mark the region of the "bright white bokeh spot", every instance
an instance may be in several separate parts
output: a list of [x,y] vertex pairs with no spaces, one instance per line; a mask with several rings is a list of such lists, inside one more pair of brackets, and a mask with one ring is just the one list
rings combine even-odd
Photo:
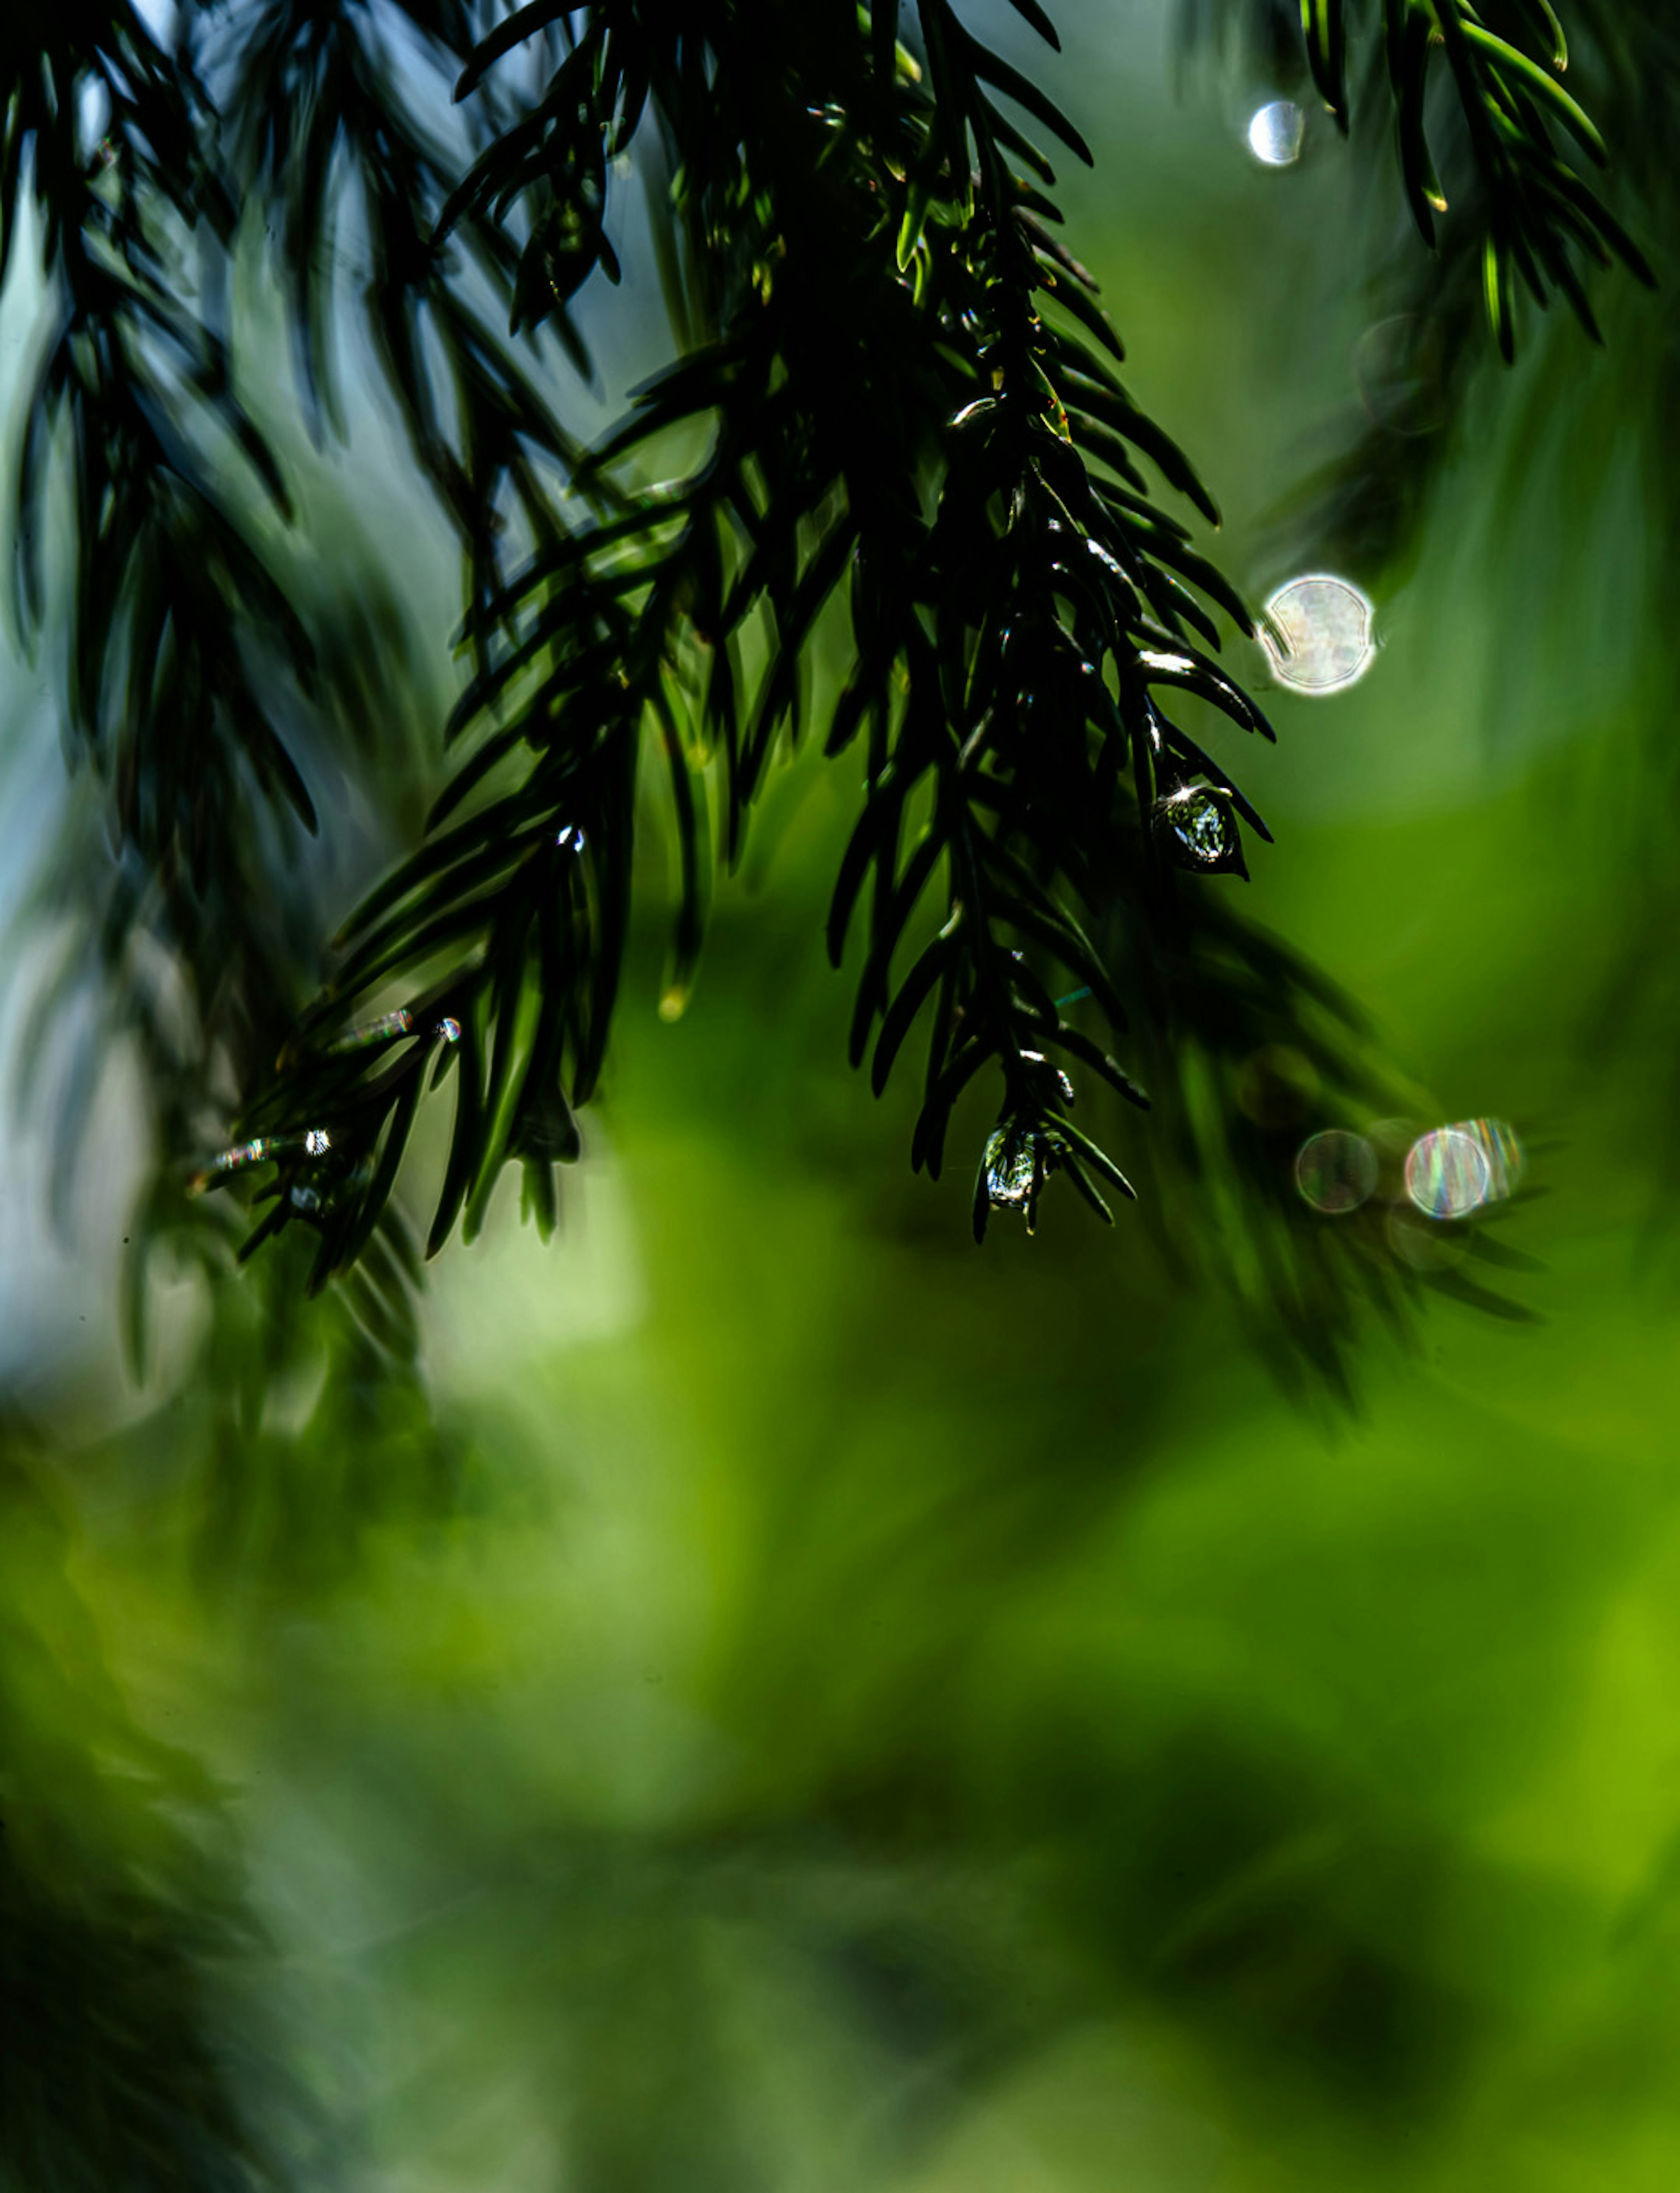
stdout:
[[1262,641],[1276,679],[1300,692],[1322,696],[1345,689],[1362,676],[1375,656],[1372,604],[1356,587],[1339,577],[1318,573],[1293,580],[1276,593],[1264,606],[1268,624],[1262,628]]
[[1299,1193],[1312,1208],[1328,1216],[1342,1215],[1357,1209],[1369,1199],[1377,1186],[1379,1170],[1377,1154],[1365,1137],[1339,1130],[1328,1130],[1314,1134],[1303,1143],[1295,1160],[1295,1178]]
[[1440,1221],[1465,1217],[1488,1200],[1491,1177],[1488,1156],[1477,1137],[1459,1127],[1444,1127],[1425,1134],[1413,1145],[1405,1165],[1405,1186],[1412,1203],[1426,1217]]
[[1292,164],[1299,158],[1304,129],[1304,116],[1300,107],[1287,100],[1276,100],[1261,106],[1251,118],[1247,133],[1249,147],[1257,160],[1270,167],[1282,167]]

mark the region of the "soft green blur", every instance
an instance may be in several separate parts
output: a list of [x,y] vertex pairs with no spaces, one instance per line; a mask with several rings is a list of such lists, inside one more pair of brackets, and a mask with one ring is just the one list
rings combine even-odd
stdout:
[[[663,936],[649,917],[591,1141],[552,1248],[519,1227],[513,1182],[485,1240],[433,1268],[419,1377],[323,1367],[306,1337],[229,1434],[204,1383],[95,1403],[78,1370],[36,1389],[3,1493],[9,1606],[32,1642],[0,1675],[0,1729],[47,1730],[5,1793],[8,1834],[72,1866],[66,1820],[190,1923],[177,1833],[210,1840],[260,1932],[217,1957],[261,2010],[199,2009],[253,2041],[232,2088],[312,2184],[393,2193],[1669,2193],[1680,2180],[1680,1308],[1669,1190],[1674,1062],[1651,714],[1664,670],[1640,594],[1657,547],[1614,432],[1656,336],[1644,300],[1617,299],[1603,359],[1571,335],[1482,391],[1408,586],[1373,586],[1385,647],[1364,683],[1332,700],[1275,699],[1280,746],[1230,756],[1278,835],[1247,887],[1258,913],[1346,983],[1444,1119],[1504,1114],[1530,1143],[1534,1186],[1497,1232],[1537,1267],[1498,1275],[1535,1326],[1431,1301],[1414,1351],[1370,1333],[1356,1415],[1288,1401],[1214,1278],[1176,1280],[1170,1208],[1103,1232],[1052,1186],[1035,1240],[1001,1218],[977,1254],[966,1222],[978,1108],[938,1188],[909,1175],[909,1079],[877,1105],[843,1062],[850,988],[823,960],[819,920],[855,783],[801,756],[771,793],[744,877],[719,884],[708,950],[685,1017],[660,1022]],[[1262,172],[1242,147],[1242,89],[1205,74],[1174,97],[1161,13],[1091,3],[1047,77],[1099,148],[1098,178],[1069,190],[1071,241],[1102,278],[1141,398],[1195,455],[1224,505],[1232,575],[1258,593],[1276,581],[1266,514],[1310,467],[1368,310],[1345,157],[1322,135],[1298,171]],[[94,1290],[121,1226],[84,1251]],[[0,2184],[49,2184],[4,2157]]]

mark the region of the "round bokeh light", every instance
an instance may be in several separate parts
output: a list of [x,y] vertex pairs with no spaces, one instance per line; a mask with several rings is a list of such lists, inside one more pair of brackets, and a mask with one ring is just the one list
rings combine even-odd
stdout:
[[1293,164],[1299,158],[1304,136],[1305,117],[1302,109],[1290,100],[1276,100],[1262,106],[1251,117],[1247,132],[1248,147],[1259,163],[1277,169]]
[[1341,1130],[1327,1130],[1310,1136],[1299,1150],[1295,1162],[1295,1178],[1299,1193],[1312,1208],[1326,1215],[1340,1216],[1356,1210],[1369,1199],[1376,1188],[1379,1171],[1376,1153],[1364,1137]]
[[1362,677],[1375,656],[1372,603],[1351,583],[1331,575],[1314,574],[1295,579],[1277,591],[1265,604],[1267,624],[1262,628],[1262,640],[1274,674],[1281,682],[1305,695],[1325,696],[1342,690]]
[[1443,1127],[1423,1135],[1413,1146],[1406,1161],[1405,1182],[1408,1196],[1421,1213],[1437,1221],[1464,1218],[1488,1199],[1491,1172],[1487,1154],[1476,1137],[1459,1127]]

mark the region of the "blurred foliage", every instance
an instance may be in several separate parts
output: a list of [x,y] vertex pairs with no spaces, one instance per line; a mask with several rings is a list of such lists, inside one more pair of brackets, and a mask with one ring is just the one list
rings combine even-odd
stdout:
[[71,1536],[41,1478],[22,1427],[9,1423],[0,1464],[0,2184],[20,2189],[255,2188],[290,2182],[295,2166],[318,2172],[330,2157],[314,2104],[275,2055],[272,1977],[264,1973],[265,2004],[251,1978],[263,1946],[230,1853],[226,1795],[193,1760],[138,1728],[106,1670],[94,1624],[66,1576]]

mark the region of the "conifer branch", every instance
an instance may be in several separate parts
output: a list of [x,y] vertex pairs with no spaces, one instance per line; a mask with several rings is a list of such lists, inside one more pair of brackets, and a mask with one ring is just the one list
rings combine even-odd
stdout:
[[[36,507],[55,416],[69,418],[80,526],[73,705],[140,867],[186,880],[159,934],[187,957],[203,1006],[232,918],[232,988],[267,998],[234,1065],[244,1116],[208,1184],[261,1178],[256,1242],[299,1221],[317,1233],[316,1285],[370,1255],[426,1095],[454,1083],[454,1133],[426,1247],[477,1228],[508,1162],[545,1231],[605,1056],[628,947],[639,787],[649,769],[668,786],[681,873],[665,1010],[681,1010],[702,942],[714,841],[733,868],[776,756],[814,728],[830,757],[856,754],[863,787],[827,924],[830,954],[860,953],[850,1051],[881,1091],[914,1035],[926,1042],[912,1162],[937,1173],[955,1106],[982,1079],[998,1102],[976,1185],[976,1232],[996,1207],[1033,1211],[1055,1171],[1106,1218],[1105,1189],[1132,1193],[1114,1158],[1068,1116],[1077,1080],[1139,1104],[1138,1053],[1167,1074],[1259,1026],[1231,999],[1277,975],[1274,948],[1220,900],[1265,823],[1233,776],[1170,714],[1182,693],[1269,739],[1264,715],[1216,660],[1224,619],[1253,630],[1242,598],[1156,498],[1162,487],[1218,518],[1191,463],[1132,398],[1092,278],[1060,238],[1052,156],[1091,157],[1075,123],[950,6],[754,8],[718,0],[674,14],[641,0],[516,10],[473,46],[467,8],[265,0],[220,24],[204,9],[169,56],[117,4],[102,42],[64,50],[57,97],[7,106],[8,239],[28,141],[64,322],[33,396],[23,494]],[[332,982],[299,1015],[238,869],[277,802],[312,823],[305,771],[284,736],[269,663],[307,698],[311,636],[284,588],[244,544],[234,485],[197,454],[203,432],[220,432],[278,513],[288,507],[278,462],[237,400],[213,301],[235,249],[235,192],[267,205],[303,389],[319,426],[335,424],[333,237],[353,183],[374,260],[365,324],[418,462],[464,542],[469,679],[446,729],[464,753],[419,848],[352,915]],[[609,203],[625,160],[671,180],[653,238],[682,352],[592,449],[576,447],[548,407],[547,330],[588,371],[571,304],[593,274],[617,278]],[[1557,238],[1617,233],[1558,160],[1530,46],[1436,10],[1503,237],[1557,282]],[[399,16],[454,82],[464,133],[449,144],[389,67],[381,30]],[[64,120],[92,71],[123,119],[105,180]],[[1342,10],[1313,1],[1312,60],[1333,107],[1344,99]],[[1392,12],[1402,115],[1421,112],[1415,6]],[[1281,1040],[1306,1011],[1292,977],[1266,1027]],[[195,289],[163,270],[191,240],[210,272]],[[1348,1068],[1357,1038],[1300,1029]],[[19,570],[26,611],[39,614],[26,528]],[[841,666],[813,727],[814,665]],[[163,341],[179,386],[155,380]]]
[[[684,862],[669,1005],[685,990],[702,930],[701,755],[722,759],[722,852],[733,866],[778,736],[802,729],[811,639],[849,611],[850,664],[826,730],[831,755],[866,733],[865,803],[837,882],[829,942],[837,961],[860,901],[869,907],[851,1049],[880,1089],[919,1018],[930,1037],[913,1161],[937,1173],[954,1104],[984,1067],[1001,1078],[1001,1131],[1047,1170],[1131,1191],[1113,1161],[1067,1119],[1069,1060],[1140,1102],[1133,1080],[1051,1003],[1056,990],[1090,990],[1118,1030],[1126,1010],[1087,927],[1115,897],[1118,862],[1143,860],[1164,904],[1172,863],[1241,869],[1238,815],[1267,834],[1241,791],[1162,713],[1161,695],[1189,689],[1248,731],[1270,728],[1208,654],[1220,633],[1196,591],[1247,623],[1240,598],[1150,501],[1143,462],[1217,517],[1187,460],[1128,396],[1091,278],[1052,234],[1051,163],[996,103],[1007,96],[1081,156],[1084,141],[1048,100],[933,0],[920,11],[926,72],[835,8],[802,25],[715,8],[675,35],[632,8],[592,9],[538,112],[488,147],[446,209],[451,220],[539,187],[584,254],[601,249],[597,163],[578,144],[621,149],[650,100],[671,143],[685,249],[717,304],[713,340],[658,378],[574,477],[611,514],[555,531],[466,627],[480,666],[450,727],[482,738],[444,807],[519,756],[524,775],[430,843],[357,917],[334,991],[305,1024],[291,1072],[249,1121],[254,1138],[310,1115],[335,1122],[321,1275],[349,1260],[387,1182],[429,1058],[458,1082],[455,1148],[429,1240],[435,1250],[462,1209],[473,1229],[503,1161],[520,1157],[538,1222],[553,1217],[552,1162],[576,1153],[573,1112],[593,1088],[624,949],[633,789],[650,730],[671,778]],[[335,1064],[332,1034],[394,978],[427,985],[376,1066]],[[616,469],[681,431],[707,439],[706,456],[675,487],[642,502]],[[533,221],[514,284],[541,294],[549,232]],[[976,1208],[1022,1200],[989,1159]],[[512,44],[502,36],[462,75],[469,89]],[[559,174],[543,132],[566,117]],[[1194,836],[1173,802],[1195,803]]]

